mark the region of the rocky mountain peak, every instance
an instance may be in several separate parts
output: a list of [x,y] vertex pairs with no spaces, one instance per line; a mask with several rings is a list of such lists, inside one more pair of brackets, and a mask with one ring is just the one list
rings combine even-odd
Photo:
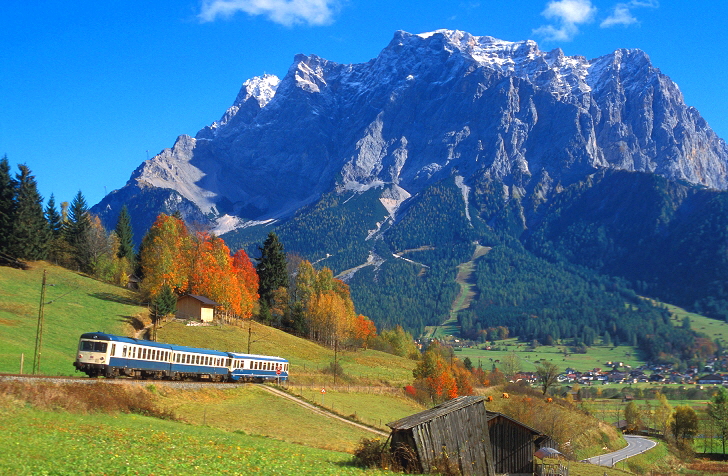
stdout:
[[[580,180],[601,168],[643,171],[719,189],[728,188],[728,149],[695,110],[686,106],[677,86],[653,66],[643,51],[622,49],[590,61],[581,56],[568,56],[558,49],[544,53],[533,40],[514,42],[452,30],[415,34],[399,31],[376,58],[362,64],[338,64],[314,55],[298,55],[282,81],[270,74],[245,81],[233,104],[220,119],[199,132],[194,139],[185,136],[136,170],[127,187],[151,186],[171,190],[211,217],[238,217],[240,222],[287,217],[330,191],[357,193],[376,187],[389,193],[395,185],[399,197],[414,197],[434,181],[457,172],[466,186],[475,176],[497,179],[521,198],[538,193],[538,200],[547,200],[558,188]],[[393,197],[381,197],[389,204]]]

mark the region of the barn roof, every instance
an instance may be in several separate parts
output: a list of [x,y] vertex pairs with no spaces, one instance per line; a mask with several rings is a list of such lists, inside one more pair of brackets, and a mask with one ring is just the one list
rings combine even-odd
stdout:
[[219,306],[220,304],[206,297],[197,295],[187,294],[182,296],[179,298],[189,297],[195,299],[199,301],[203,304],[215,306]]
[[495,418],[500,417],[507,419],[515,424],[524,428],[536,435],[543,435],[542,432],[531,427],[502,413],[490,411],[486,411],[487,416],[487,420],[490,421]]
[[479,396],[463,396],[445,402],[431,409],[386,424],[393,430],[407,430],[413,428],[426,422],[474,404],[481,403],[485,400],[485,397]]

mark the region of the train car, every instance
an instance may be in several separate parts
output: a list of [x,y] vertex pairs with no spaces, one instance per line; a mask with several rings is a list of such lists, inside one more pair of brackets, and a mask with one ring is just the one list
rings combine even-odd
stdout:
[[287,360],[281,357],[250,354],[245,354],[230,352],[231,364],[229,371],[229,378],[234,381],[250,381],[263,382],[269,380],[273,380],[284,381],[288,379],[289,371],[289,364]]
[[74,365],[77,370],[85,373],[90,377],[106,376],[110,378],[121,376],[156,379],[208,379],[214,381],[221,381],[228,378],[230,363],[228,353],[213,350],[178,346],[97,332],[81,334],[77,356]]

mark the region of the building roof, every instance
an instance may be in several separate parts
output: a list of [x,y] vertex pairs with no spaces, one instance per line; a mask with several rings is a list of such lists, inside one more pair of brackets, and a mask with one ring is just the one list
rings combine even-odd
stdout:
[[486,411],[487,415],[487,420],[490,421],[496,418],[501,417],[505,419],[509,420],[515,424],[524,428],[528,430],[532,433],[536,435],[543,435],[542,432],[531,427],[502,413],[490,411]]
[[220,306],[220,303],[213,301],[206,297],[197,295],[189,294],[187,294],[179,297],[181,298],[188,297],[195,299],[199,301],[203,304],[214,306]]
[[445,402],[433,408],[401,419],[394,422],[387,423],[387,426],[394,430],[407,430],[413,428],[426,422],[472,405],[484,402],[485,397],[479,396],[463,396]]

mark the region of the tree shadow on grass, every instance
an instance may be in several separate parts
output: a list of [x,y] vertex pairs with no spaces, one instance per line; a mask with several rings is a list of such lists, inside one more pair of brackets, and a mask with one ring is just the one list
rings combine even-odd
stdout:
[[138,305],[140,304],[138,300],[128,297],[112,293],[98,292],[100,293],[89,293],[90,296],[98,299],[129,305]]

